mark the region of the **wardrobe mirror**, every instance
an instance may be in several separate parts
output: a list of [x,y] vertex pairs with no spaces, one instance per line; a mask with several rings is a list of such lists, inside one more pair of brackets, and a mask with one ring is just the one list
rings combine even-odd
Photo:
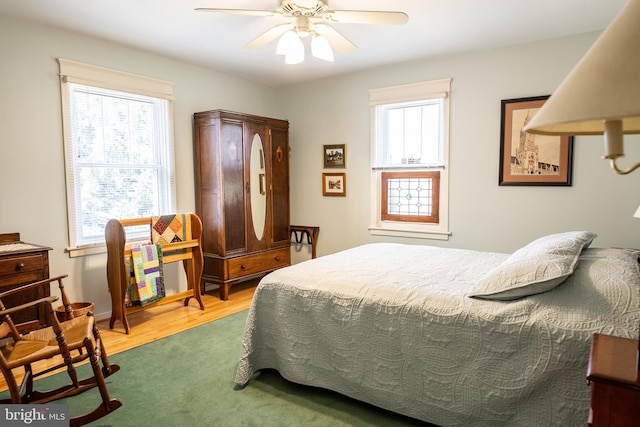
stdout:
[[266,186],[265,163],[263,145],[259,134],[255,133],[253,139],[251,149],[250,174],[250,181],[251,212],[254,231],[258,240],[262,240],[265,228],[266,214]]

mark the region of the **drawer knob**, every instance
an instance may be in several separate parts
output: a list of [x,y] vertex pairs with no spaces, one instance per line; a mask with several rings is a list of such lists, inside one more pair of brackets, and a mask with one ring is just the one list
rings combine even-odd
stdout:
[[21,262],[17,265],[16,270],[18,270],[19,271],[24,269],[25,268],[25,264]]
[[275,259],[276,261],[280,261],[280,257],[278,256],[276,256]]
[[241,265],[241,269],[243,270],[246,269],[246,265]]

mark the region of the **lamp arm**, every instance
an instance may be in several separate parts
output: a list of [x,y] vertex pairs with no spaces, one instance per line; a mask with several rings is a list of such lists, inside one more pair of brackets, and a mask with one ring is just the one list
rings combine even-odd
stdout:
[[610,160],[612,169],[617,173],[623,175],[629,174],[640,167],[640,162],[634,165],[627,169],[626,170],[620,169],[616,163],[616,158],[611,158]]
[[604,135],[605,149],[605,154],[604,159],[610,159],[612,169],[618,174],[625,175],[630,173],[640,167],[640,162],[625,170],[619,168],[616,162],[617,158],[624,157],[623,140],[623,125],[622,120],[607,120],[605,123]]

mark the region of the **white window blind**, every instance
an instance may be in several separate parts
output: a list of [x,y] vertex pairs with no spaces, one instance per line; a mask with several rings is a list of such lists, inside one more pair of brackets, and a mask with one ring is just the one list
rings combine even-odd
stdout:
[[172,84],[160,81],[59,59],[62,89],[69,232],[71,249],[104,243],[104,227],[111,218],[131,218],[165,214],[175,212],[175,186],[172,111]]
[[391,167],[413,167],[417,166],[430,167],[444,166],[445,149],[444,144],[445,139],[443,122],[444,118],[444,98],[434,98],[417,101],[380,105],[376,107],[376,122],[379,127],[378,134],[381,138],[376,145],[373,166],[378,168]]

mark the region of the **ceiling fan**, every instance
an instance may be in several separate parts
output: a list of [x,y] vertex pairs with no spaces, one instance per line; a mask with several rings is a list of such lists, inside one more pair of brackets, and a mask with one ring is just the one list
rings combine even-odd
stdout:
[[331,26],[331,24],[342,23],[373,24],[390,24],[401,25],[408,22],[408,15],[402,12],[383,11],[333,10],[329,8],[327,0],[280,0],[279,7],[273,10],[231,9],[213,8],[196,8],[195,11],[248,15],[266,17],[279,17],[290,18],[290,22],[285,23],[274,26],[245,45],[249,49],[255,49],[260,48],[279,37],[281,37],[277,47],[276,53],[285,56],[285,63],[290,64],[301,63],[304,59],[304,45],[302,39],[311,35],[311,48],[313,56],[328,61],[334,61],[332,48],[342,53],[351,53],[357,49],[355,45]]

